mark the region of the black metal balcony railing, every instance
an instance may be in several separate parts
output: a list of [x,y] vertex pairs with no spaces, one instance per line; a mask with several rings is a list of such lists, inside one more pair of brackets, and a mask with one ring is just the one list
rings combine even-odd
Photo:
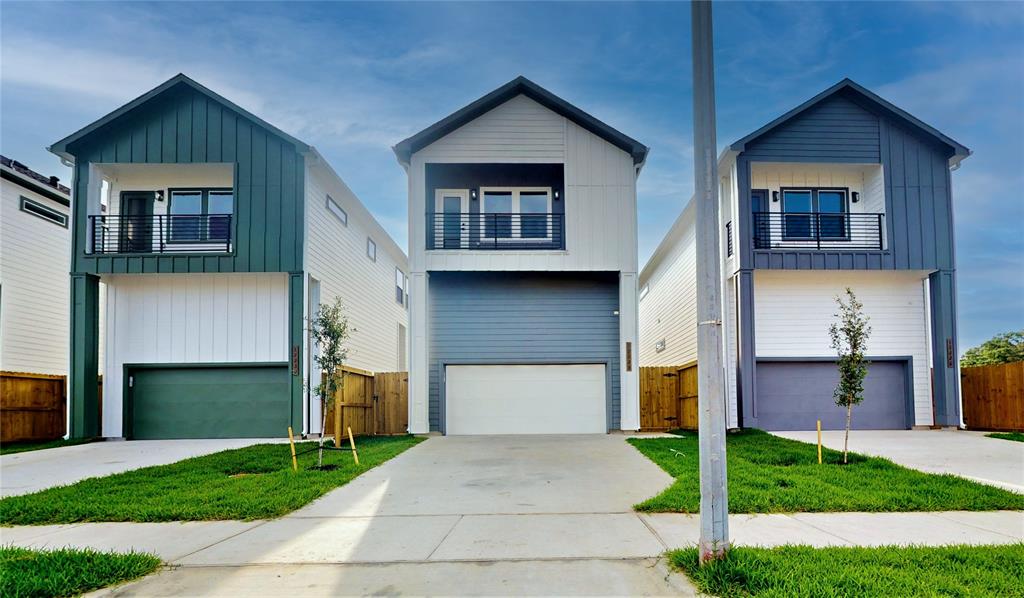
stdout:
[[227,214],[207,215],[89,215],[89,223],[92,236],[92,254],[153,253],[199,253],[230,252],[232,244],[232,216]]
[[727,256],[733,256],[733,238],[732,225],[731,221],[726,223],[727,254]]
[[556,213],[478,213],[474,214],[460,213],[427,213],[426,249],[499,250],[555,250],[564,249],[564,214]]
[[755,249],[805,249],[828,250],[881,250],[884,246],[884,215],[875,213],[828,213],[814,212],[804,213],[754,212],[753,217],[753,245]]

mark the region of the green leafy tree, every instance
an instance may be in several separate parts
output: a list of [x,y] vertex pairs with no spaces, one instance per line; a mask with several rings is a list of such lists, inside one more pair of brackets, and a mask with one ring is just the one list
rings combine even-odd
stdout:
[[839,382],[834,391],[835,404],[846,409],[846,419],[843,456],[843,464],[848,463],[848,441],[852,418],[852,408],[863,401],[864,380],[867,374],[870,363],[865,357],[865,347],[871,332],[868,317],[863,314],[863,306],[849,287],[845,289],[846,300],[839,296],[835,298],[839,311],[835,316],[839,320],[831,325],[829,331],[832,346],[837,352],[838,358]]
[[1024,361],[1024,330],[999,334],[981,344],[966,351],[960,361],[961,367],[968,367]]
[[354,329],[350,328],[340,297],[336,297],[333,303],[319,305],[312,324],[312,333],[319,351],[313,357],[323,374],[322,382],[316,386],[315,391],[321,402],[322,424],[318,455],[318,467],[322,467],[322,461],[327,415],[337,393],[342,388],[343,378],[337,377],[338,370],[347,357],[348,349],[345,343]]

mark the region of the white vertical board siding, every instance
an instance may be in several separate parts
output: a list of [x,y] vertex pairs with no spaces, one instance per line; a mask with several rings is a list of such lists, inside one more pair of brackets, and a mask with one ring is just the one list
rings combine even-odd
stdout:
[[727,411],[728,415],[727,426],[731,428],[739,427],[737,401],[737,356],[738,352],[737,341],[737,281],[737,277],[730,277],[726,282],[723,298],[724,308],[723,320],[724,324],[722,331],[725,355],[723,360],[726,370],[725,375],[727,395]]
[[[413,154],[409,168],[410,261],[413,271],[448,270],[476,271],[515,270],[637,271],[635,166],[629,154],[525,96],[518,96]],[[565,251],[487,251],[425,250],[425,216],[426,210],[425,167],[426,163],[563,163],[565,170]]]
[[[620,275],[619,294],[619,334],[620,356],[619,362],[620,372],[619,380],[620,388],[619,398],[620,408],[620,429],[624,430],[635,431],[640,429],[639,398],[639,356],[637,298],[638,294],[636,273],[624,273]],[[627,342],[632,346],[627,360],[626,350]]]
[[288,362],[288,275],[284,273],[236,274],[143,274],[106,276],[106,351],[104,368],[103,433],[109,437],[122,436],[122,377],[125,364],[239,363],[252,362]]
[[70,231],[65,227],[20,210],[20,198],[24,196],[62,214],[68,214],[68,208],[6,179],[0,183],[0,319],[0,370],[59,375],[67,374],[69,350],[69,295]]
[[866,351],[869,356],[911,356],[913,360],[913,389],[916,425],[931,425],[932,416],[924,283],[927,273],[912,271],[883,272],[759,271],[754,273],[755,341],[757,357],[835,357],[828,334],[829,325],[835,320],[836,306],[834,298],[849,286],[864,305],[864,313],[869,316],[872,332]]
[[[640,278],[640,289],[647,285],[648,293],[639,301],[639,318],[640,366],[682,365],[697,359],[696,282],[695,230],[693,220],[695,211],[692,202],[673,226],[666,238],[667,244],[657,250],[665,253],[652,259],[658,259],[657,265],[650,273],[645,269]],[[656,345],[661,340],[665,340],[665,350],[657,353]]]
[[[348,344],[347,365],[373,371],[399,371],[399,345],[398,324],[407,325],[408,315],[405,306],[396,300],[396,267],[408,276],[409,270],[406,256],[375,220],[343,181],[321,164],[307,168],[306,193],[307,229],[306,234],[306,270],[308,275],[320,281],[320,303],[327,304],[340,296],[350,325],[353,329]],[[344,225],[326,206],[327,194],[348,214],[348,226]],[[367,237],[376,242],[376,262],[367,255]]]

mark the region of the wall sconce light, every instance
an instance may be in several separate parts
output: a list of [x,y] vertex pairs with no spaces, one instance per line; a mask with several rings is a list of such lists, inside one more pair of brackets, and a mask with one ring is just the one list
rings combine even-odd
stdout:
[[852,201],[854,203],[858,203],[860,199],[860,197],[859,192],[855,191],[851,193]]
[[559,192],[560,191],[556,190],[554,192],[554,200],[556,200],[556,202],[559,198]]
[[472,189],[471,191],[470,189],[470,195],[472,200],[477,200],[477,191],[476,189]]
[[779,200],[779,192],[777,191],[772,191],[772,198],[773,202],[778,202]]
[[156,199],[159,203],[164,201],[164,192],[161,190],[157,190],[155,196],[156,194]]

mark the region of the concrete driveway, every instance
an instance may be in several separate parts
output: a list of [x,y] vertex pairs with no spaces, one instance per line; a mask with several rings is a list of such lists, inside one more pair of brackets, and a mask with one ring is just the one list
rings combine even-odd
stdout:
[[[673,479],[625,442],[625,436],[617,435],[544,436],[434,437],[286,517],[222,530],[223,538],[204,547],[179,541],[176,555],[167,559],[175,568],[111,591],[118,595],[262,595],[284,586],[299,594],[568,595],[686,595],[694,592],[685,577],[669,572],[660,556],[667,546],[630,507],[671,485]],[[66,530],[34,541],[47,543],[76,530]],[[119,532],[111,526],[103,533],[108,539]]]
[[91,477],[103,476],[149,466],[168,464],[188,458],[264,442],[281,442],[277,439],[220,439],[212,440],[109,441],[99,442],[0,456],[0,496],[4,497],[30,493],[50,487],[69,484]]
[[[893,431],[852,431],[850,435],[850,451],[887,458],[901,465],[931,473],[952,474],[1024,494],[1024,443],[988,438],[984,432],[953,430],[897,430]],[[823,435],[823,445],[841,451],[843,444],[843,431],[825,431]],[[772,432],[779,436],[812,443],[816,443],[816,432]]]

